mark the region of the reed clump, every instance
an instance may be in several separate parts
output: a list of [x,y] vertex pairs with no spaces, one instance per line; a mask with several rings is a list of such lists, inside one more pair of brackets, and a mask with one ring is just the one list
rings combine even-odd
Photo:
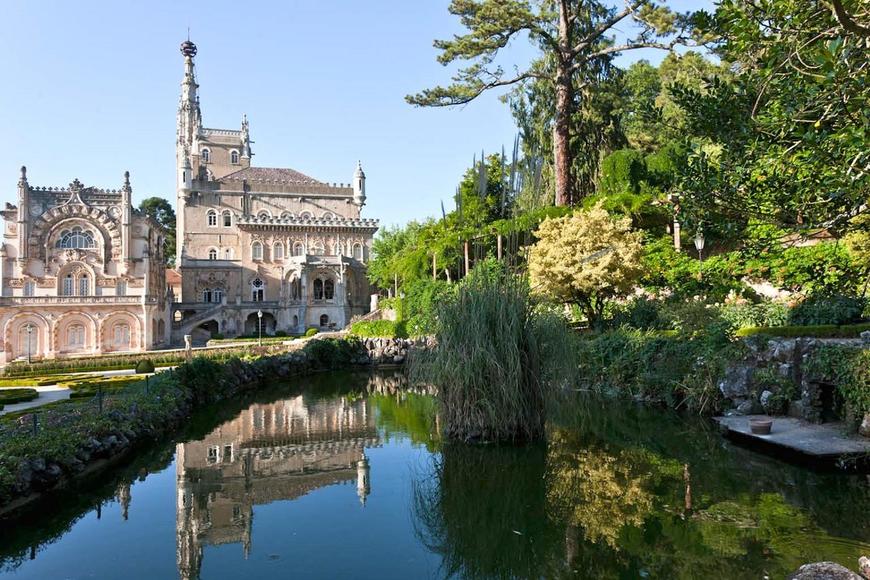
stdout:
[[468,441],[500,441],[521,442],[543,438],[547,395],[555,385],[571,377],[574,356],[570,352],[573,338],[562,320],[533,302],[526,279],[504,272],[485,271],[480,275],[473,274],[464,280],[458,294],[437,307],[436,345],[433,349],[419,353],[408,362],[411,381],[434,385],[437,390],[444,435],[448,439]]

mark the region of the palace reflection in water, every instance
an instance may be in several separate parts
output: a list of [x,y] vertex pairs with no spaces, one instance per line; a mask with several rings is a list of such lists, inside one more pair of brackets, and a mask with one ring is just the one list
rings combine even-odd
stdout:
[[254,506],[298,498],[320,487],[342,483],[353,484],[363,506],[370,491],[369,462],[364,452],[367,447],[381,446],[373,415],[365,398],[353,399],[346,397],[313,400],[301,396],[266,404],[254,404],[234,419],[218,427],[202,440],[178,444],[176,452],[177,491],[176,520],[178,570],[182,578],[197,578],[202,564],[204,546],[239,543],[246,558],[250,554]]

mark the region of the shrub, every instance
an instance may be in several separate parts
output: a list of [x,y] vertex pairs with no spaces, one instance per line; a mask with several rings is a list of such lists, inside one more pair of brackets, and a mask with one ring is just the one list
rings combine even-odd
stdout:
[[667,323],[660,315],[661,301],[640,297],[619,304],[612,304],[609,309],[606,327],[617,328],[623,326],[643,330],[663,329]]
[[814,295],[804,300],[791,311],[789,319],[792,325],[843,325],[858,322],[862,319],[864,310],[867,305],[867,300],[862,297],[838,295],[827,296],[823,295]]
[[404,298],[397,300],[397,311],[398,319],[406,322],[406,327],[409,334],[416,336],[434,334],[437,327],[436,306],[456,294],[459,285],[449,283],[443,280],[420,279],[403,286]]
[[445,436],[453,439],[506,441],[533,440],[544,435],[545,400],[552,386],[568,375],[573,364],[569,349],[572,342],[566,325],[546,311],[533,308],[526,282],[507,275],[496,277],[486,275],[469,277],[456,296],[438,306],[437,346],[410,359],[410,373],[413,381],[436,385]]
[[350,334],[356,336],[365,338],[372,337],[401,338],[407,338],[408,334],[404,322],[385,320],[377,320],[375,321],[359,321],[353,324],[350,329]]
[[82,380],[59,383],[59,386],[65,387],[71,389],[70,398],[86,398],[94,396],[102,390],[105,393],[114,393],[122,390],[132,384],[140,383],[143,379],[140,377],[127,375],[125,376],[99,377],[90,378]]
[[350,340],[328,338],[309,341],[302,350],[308,356],[311,363],[315,368],[326,370],[335,369],[351,363],[362,354],[362,348],[359,342],[355,340]]
[[31,401],[37,398],[40,394],[35,389],[29,388],[15,388],[11,389],[4,389],[0,390],[0,409],[4,405]]
[[286,331],[281,330],[277,330],[274,334],[275,337],[285,337],[288,335]]
[[818,348],[809,359],[804,372],[819,379],[825,380],[837,386],[838,393],[842,396],[853,418],[860,420],[862,416],[870,412],[870,350],[850,348],[834,345]]
[[212,334],[211,338],[215,340],[223,340],[225,337],[223,333],[218,332]]
[[318,333],[318,329],[313,327],[308,329],[307,330],[304,335],[306,337],[310,337],[314,336]]
[[784,326],[788,324],[790,313],[788,305],[782,302],[768,301],[763,301],[758,303],[731,304],[724,306],[721,310],[722,317],[736,328]]
[[153,373],[155,372],[155,366],[151,361],[146,359],[138,362],[135,368],[135,372],[138,374]]
[[739,337],[746,337],[760,335],[783,337],[841,338],[858,338],[862,332],[870,330],[870,322],[861,324],[847,325],[842,326],[830,325],[798,326],[766,327],[752,327],[739,329],[734,334]]

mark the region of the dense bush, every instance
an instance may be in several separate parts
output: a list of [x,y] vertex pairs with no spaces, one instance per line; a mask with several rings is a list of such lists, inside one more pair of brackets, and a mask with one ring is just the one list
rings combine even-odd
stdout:
[[304,335],[306,337],[310,337],[314,336],[318,333],[318,329],[313,327],[308,329],[307,330]]
[[843,338],[858,338],[862,332],[870,330],[870,322],[861,324],[847,325],[840,326],[832,325],[798,326],[764,327],[750,327],[738,329],[735,333],[737,337],[746,337],[760,335],[783,337]]
[[362,345],[354,339],[340,339],[326,338],[307,342],[302,352],[308,356],[310,362],[316,368],[324,370],[334,369],[351,364],[365,352]]
[[149,360],[145,359],[138,362],[135,368],[135,372],[138,374],[142,374],[151,373],[155,372],[155,367],[153,363]]
[[804,372],[809,374],[816,378],[825,380],[837,386],[838,391],[845,401],[850,415],[853,420],[859,421],[865,414],[870,413],[870,350],[850,348],[833,345],[829,345],[816,350],[808,360]]
[[646,177],[646,166],[642,152],[630,149],[623,149],[612,152],[601,161],[601,175],[598,185],[598,192],[606,196],[616,195],[626,193],[638,193],[642,182]]
[[366,338],[373,337],[398,338],[407,338],[408,335],[405,323],[401,321],[379,320],[373,321],[359,321],[350,326],[350,335]]
[[790,315],[790,308],[786,303],[766,300],[758,303],[747,302],[740,304],[728,304],[721,308],[722,317],[738,329],[750,327],[767,327],[784,326],[789,323]]
[[94,377],[60,383],[59,386],[65,387],[71,389],[70,398],[87,398],[97,395],[101,390],[104,394],[112,392],[118,392],[133,384],[136,384],[143,381],[143,378],[133,375],[124,375],[126,376]]
[[0,390],[0,409],[5,405],[30,401],[38,397],[38,391],[31,388],[13,388],[11,389],[4,389]]
[[397,312],[399,319],[406,323],[407,332],[413,336],[420,336],[434,333],[437,326],[436,315],[437,305],[443,302],[456,294],[459,285],[449,283],[443,280],[421,279],[403,286],[404,297],[397,302]]
[[864,310],[867,305],[867,300],[861,297],[837,295],[817,295],[811,296],[798,304],[790,313],[789,320],[792,325],[843,325],[858,322],[862,320]]
[[277,330],[274,334],[275,337],[287,337],[288,335],[289,334],[285,331],[281,330]]

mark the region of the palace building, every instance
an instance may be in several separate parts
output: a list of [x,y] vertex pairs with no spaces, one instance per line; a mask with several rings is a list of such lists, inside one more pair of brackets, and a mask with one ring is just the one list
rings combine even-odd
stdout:
[[4,229],[0,253],[0,327],[3,333],[0,363],[22,360],[145,350],[169,344],[170,337],[168,324],[171,299],[166,288],[163,250],[166,231],[131,205],[132,188],[126,172],[121,189],[101,189],[85,186],[76,179],[67,187],[34,187],[29,184],[26,169],[22,166],[18,187],[18,206],[7,203],[2,213]]
[[253,167],[249,123],[244,116],[239,129],[218,129],[203,127],[194,61],[198,48],[189,40],[180,45],[185,67],[177,118],[177,266],[182,279],[180,301],[174,305],[173,338],[177,341],[188,333],[199,343],[217,334],[228,336],[304,332],[307,328],[341,329],[355,316],[368,311],[370,296],[365,271],[378,221],[360,217],[365,201],[365,174],[358,163],[352,184],[325,183],[288,168]]

